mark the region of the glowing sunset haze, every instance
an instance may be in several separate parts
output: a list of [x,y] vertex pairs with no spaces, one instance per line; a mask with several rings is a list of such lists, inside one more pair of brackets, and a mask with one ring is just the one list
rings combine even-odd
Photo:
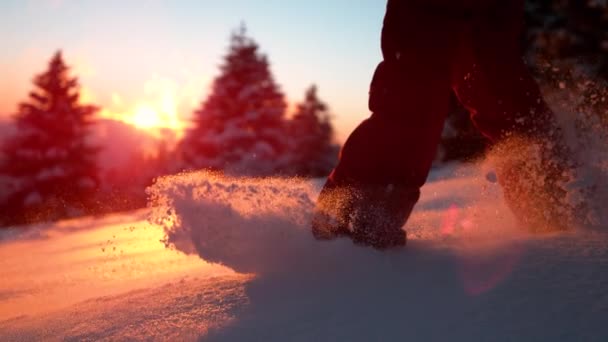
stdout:
[[249,34],[259,43],[262,52],[268,56],[273,74],[285,93],[290,105],[301,100],[307,87],[313,83],[318,84],[320,96],[329,104],[334,117],[338,138],[341,142],[357,123],[367,115],[367,89],[374,67],[380,59],[379,37],[385,1],[375,0],[308,1],[304,2],[280,1],[110,1],[30,0],[26,1],[8,0],[0,3],[0,38],[4,51],[0,58],[0,118],[5,119],[16,110],[17,103],[27,98],[33,76],[43,71],[54,52],[61,50],[74,75],[80,79],[82,100],[100,106],[99,117],[119,120],[150,132],[156,132],[161,128],[169,128],[179,134],[188,124],[193,110],[205,97],[227,47],[229,34],[242,23],[246,23]]

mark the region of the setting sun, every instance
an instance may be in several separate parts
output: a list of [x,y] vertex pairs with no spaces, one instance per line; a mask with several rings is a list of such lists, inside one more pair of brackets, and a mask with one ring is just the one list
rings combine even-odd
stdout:
[[179,118],[175,109],[171,110],[167,110],[161,106],[155,105],[148,103],[140,103],[131,108],[116,110],[103,110],[100,115],[106,118],[123,122],[133,126],[138,129],[146,131],[153,135],[164,129],[169,129],[178,135],[182,134],[186,124],[185,121]]
[[[117,91],[112,92],[109,100],[106,105],[99,113],[100,117],[125,123],[152,135],[159,136],[163,130],[170,130],[178,137],[183,134],[188,122],[184,117],[192,113],[192,107],[198,103],[201,89],[205,89],[206,78],[198,78],[189,80],[183,84],[171,79],[165,78],[156,75],[144,83],[143,91],[135,95],[122,94]],[[88,100],[95,98],[89,91],[87,95]],[[128,98],[138,98],[134,101],[129,101]]]
[[141,105],[137,107],[131,118],[132,124],[139,128],[146,129],[163,126],[162,118],[158,111],[151,107],[147,105]]

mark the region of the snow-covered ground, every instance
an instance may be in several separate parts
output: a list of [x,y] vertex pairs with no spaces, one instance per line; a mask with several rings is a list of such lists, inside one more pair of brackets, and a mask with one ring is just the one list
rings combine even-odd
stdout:
[[121,215],[68,221],[46,227],[33,227],[25,233],[4,232],[0,244],[0,340],[129,340],[133,339],[231,341],[466,341],[477,340],[550,341],[607,341],[608,333],[608,226],[535,236],[519,228],[503,203],[499,186],[487,180],[485,167],[471,166],[436,170],[423,190],[421,200],[407,226],[409,240],[407,248],[381,252],[351,244],[347,239],[319,243],[312,238],[308,226],[311,210],[319,188],[319,182],[280,179],[238,180],[196,172],[163,178],[149,191],[155,205],[152,209]]

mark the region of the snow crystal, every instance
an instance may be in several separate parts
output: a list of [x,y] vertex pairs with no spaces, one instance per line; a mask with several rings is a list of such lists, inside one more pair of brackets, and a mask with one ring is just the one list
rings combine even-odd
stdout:
[[29,159],[40,158],[41,156],[40,151],[36,150],[22,148],[22,149],[17,150],[16,154],[17,156],[26,160]]
[[46,158],[51,159],[65,158],[67,156],[67,152],[65,149],[54,147],[52,147],[46,151],[45,156]]
[[13,194],[20,188],[22,184],[22,180],[0,174],[0,202],[1,202],[9,198]]
[[82,188],[94,188],[96,184],[94,180],[88,177],[83,177],[78,180],[78,186]]
[[43,199],[40,193],[33,191],[35,192],[31,192],[25,197],[24,201],[24,205],[27,206],[31,206],[36,205],[42,203]]
[[66,176],[67,174],[65,170],[62,166],[57,165],[52,167],[43,169],[39,171],[36,177],[39,180],[43,181],[48,180],[54,178],[62,178]]
[[247,120],[254,121],[258,120],[260,117],[260,115],[258,111],[252,110],[247,112],[246,112],[244,116]]

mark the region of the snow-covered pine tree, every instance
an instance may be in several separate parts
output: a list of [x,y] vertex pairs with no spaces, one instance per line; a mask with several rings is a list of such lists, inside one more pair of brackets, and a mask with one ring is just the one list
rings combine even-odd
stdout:
[[323,177],[328,175],[337,162],[339,147],[334,142],[334,131],[330,120],[330,116],[327,105],[320,100],[317,95],[317,88],[314,84],[306,92],[303,102],[297,105],[297,109],[289,123],[289,127],[290,151],[288,161],[288,169],[290,173],[300,176],[311,177]]
[[98,186],[98,178],[96,164],[97,148],[88,143],[88,135],[97,107],[79,104],[79,87],[77,78],[69,76],[69,68],[64,62],[60,50],[52,57],[47,71],[35,77],[33,81],[35,88],[29,95],[29,99],[19,105],[15,118],[17,130],[3,145],[4,161],[0,167],[0,174],[6,179],[10,179],[11,190],[0,202],[1,221],[10,224],[17,224],[40,220],[48,220],[77,215],[85,210],[91,195]]
[[240,30],[232,34],[229,49],[220,68],[220,74],[214,81],[210,94],[199,109],[195,112],[194,125],[186,134],[180,148],[186,167],[219,170],[238,175],[268,175],[274,173],[281,167],[283,155],[286,151],[285,118],[286,103],[283,95],[272,76],[267,58],[264,54],[260,53],[258,44],[251,38],[247,36],[245,27],[241,26]]

